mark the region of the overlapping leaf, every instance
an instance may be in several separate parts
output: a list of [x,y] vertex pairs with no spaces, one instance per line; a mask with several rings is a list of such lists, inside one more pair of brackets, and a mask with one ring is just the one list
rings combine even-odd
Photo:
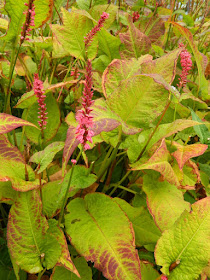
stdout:
[[136,162],[135,164],[131,165],[133,170],[138,170],[151,169],[160,172],[161,174],[164,178],[166,180],[173,185],[180,186],[180,184],[176,175],[169,162],[168,162],[170,155],[167,149],[167,147],[165,143],[165,139],[163,139],[159,147],[149,160],[145,163],[141,164],[141,162]]
[[64,142],[53,142],[53,143],[49,145],[42,151],[36,153],[30,158],[30,162],[34,162],[39,165],[38,172],[37,172],[38,174],[44,171],[47,167],[52,161],[54,157],[58,152],[64,148]]
[[166,229],[169,229],[180,216],[184,210],[190,211],[190,204],[184,200],[182,192],[175,187],[174,185],[170,184],[166,181],[159,181],[159,176],[151,175],[144,176],[143,181],[143,189],[147,196],[147,202],[148,208],[155,221],[157,226],[159,227],[162,232]]
[[[210,220],[210,197],[200,200],[192,205],[192,212],[185,211],[170,229],[166,230],[158,241],[155,252],[156,263],[162,267],[161,271],[169,276],[169,280],[192,280],[196,279],[202,271],[208,264],[210,252],[210,241],[209,243],[210,230],[209,226]],[[170,266],[177,262],[178,265],[170,272],[169,271]]]
[[118,204],[103,194],[96,193],[86,195],[84,200],[80,198],[77,198],[73,200],[68,204],[67,209],[70,213],[65,216],[65,221],[66,231],[70,238],[71,242],[78,252],[86,258],[86,260],[94,262],[95,267],[100,270],[107,279],[112,280],[122,280],[127,279],[136,280],[141,278],[140,273],[140,264],[137,252],[134,243],[135,243],[133,229],[127,217],[118,205]]
[[34,124],[27,121],[21,119],[8,114],[2,113],[0,113],[0,134],[4,134],[9,132],[13,130],[18,127],[23,126],[32,126],[38,129],[38,127]]
[[149,38],[137,28],[136,28],[134,24],[131,16],[129,16],[128,19],[128,29],[126,33],[121,33],[120,32],[119,37],[121,41],[125,46],[125,50],[121,51],[121,57],[124,58],[131,58],[135,57],[136,59],[142,55],[143,54],[147,53],[151,46],[151,42]]

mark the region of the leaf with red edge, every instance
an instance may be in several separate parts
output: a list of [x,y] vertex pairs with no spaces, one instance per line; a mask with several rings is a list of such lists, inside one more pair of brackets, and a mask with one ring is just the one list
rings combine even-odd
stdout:
[[134,170],[138,170],[151,169],[157,171],[163,175],[164,179],[168,181],[168,182],[177,186],[181,186],[176,175],[173,169],[168,161],[170,156],[170,155],[165,142],[165,139],[163,139],[159,147],[149,160],[146,163],[142,164],[141,161],[135,163],[131,165],[133,171]]
[[184,210],[190,211],[190,203],[184,201],[183,195],[182,191],[177,189],[174,185],[170,184],[166,181],[162,182],[159,179],[157,174],[153,174],[144,175],[143,180],[143,189],[147,196],[147,202],[148,208],[156,224],[162,232],[163,231],[171,227],[174,223],[180,216]]
[[84,199],[80,198],[76,198],[69,203],[67,207],[69,214],[65,215],[65,223],[66,231],[72,244],[80,255],[84,256],[87,261],[94,262],[94,266],[103,273],[104,277],[110,280],[137,280],[141,279],[140,268],[140,263],[135,245],[134,232],[132,226],[124,212],[120,208],[117,203],[109,197],[101,193],[87,194]]
[[196,144],[188,145],[184,146],[179,144],[180,143],[173,142],[173,147],[174,145],[177,149],[176,151],[172,153],[172,154],[177,161],[180,169],[183,169],[183,167],[187,161],[191,158],[196,157],[203,154],[206,150],[208,147],[208,145],[202,144]]
[[0,113],[0,134],[4,134],[9,132],[17,128],[25,125],[26,126],[32,126],[38,129],[39,129],[36,125],[24,120],[13,116],[8,114],[2,113]]
[[169,22],[172,24],[177,28],[178,28],[182,35],[185,37],[189,44],[193,52],[196,62],[198,70],[199,80],[199,94],[202,95],[203,98],[208,99],[209,99],[208,84],[204,74],[205,69],[203,63],[204,65],[204,59],[198,49],[195,43],[193,38],[193,34],[186,28],[182,26],[175,22]]
[[128,16],[128,29],[126,33],[121,33],[120,32],[119,37],[121,41],[125,46],[125,50],[121,51],[121,56],[123,59],[126,58],[133,58],[133,57],[137,58],[141,56],[143,54],[147,53],[151,46],[151,42],[149,38],[137,28],[136,28],[134,24],[131,16]]
[[[20,191],[26,191],[39,187],[39,183],[33,180],[35,180],[35,175],[31,167],[25,164],[24,158],[23,157],[20,151],[15,147],[11,145],[11,144],[4,135],[0,135],[0,160],[2,164],[1,163],[0,174],[0,181],[9,181],[9,179],[12,183],[12,186],[15,190]],[[28,177],[28,179],[30,181],[26,181],[26,173]]]

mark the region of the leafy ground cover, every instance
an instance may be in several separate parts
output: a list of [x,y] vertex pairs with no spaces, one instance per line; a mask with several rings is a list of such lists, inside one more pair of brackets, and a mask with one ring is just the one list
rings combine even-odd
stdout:
[[209,4],[207,0],[159,1],[127,0],[122,1],[92,0],[65,1],[61,0],[8,0],[0,2],[0,209],[0,280],[28,280],[32,279],[53,280],[79,279],[84,280],[205,280],[210,279],[209,257],[210,253],[210,176],[209,87]]

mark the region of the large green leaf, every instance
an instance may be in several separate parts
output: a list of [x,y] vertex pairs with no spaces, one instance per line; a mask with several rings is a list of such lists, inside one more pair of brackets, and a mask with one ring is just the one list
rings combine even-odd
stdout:
[[160,229],[162,231],[171,227],[174,223],[180,216],[184,210],[190,211],[190,204],[184,200],[182,192],[173,185],[168,183],[169,182],[163,181],[164,182],[159,181],[158,174],[157,176],[149,174],[143,177],[143,189],[147,196],[147,202],[148,208],[156,223],[156,224]]
[[158,279],[159,275],[158,271],[157,271],[153,268],[152,264],[146,262],[140,261],[141,267],[141,274],[142,280],[154,280]]
[[[44,131],[44,140],[47,141],[54,137],[60,125],[60,111],[57,103],[55,99],[52,95],[53,94],[48,94],[45,100],[47,111],[46,109],[48,120],[47,118],[47,123],[46,128]],[[38,110],[39,112],[38,106],[38,102],[37,102],[27,109],[25,109],[22,118],[34,124],[38,124]],[[32,127],[26,127],[25,132],[26,136],[33,142],[37,144],[38,144],[41,139],[41,131],[38,130]]]
[[107,103],[110,109],[120,116],[123,121],[127,124],[140,128],[146,128],[161,114],[165,107],[168,100],[169,93],[169,89],[162,79],[162,77],[155,74],[145,75],[141,74],[141,75],[132,76],[131,78],[122,82],[119,87],[116,88],[114,92],[107,97]]
[[25,161],[20,151],[15,147],[11,145],[11,144],[4,135],[0,135],[0,159],[2,164],[0,170],[0,181],[6,181],[10,180],[12,182],[12,186],[15,190],[20,191],[27,191],[39,187],[39,185],[38,181],[34,181],[35,179],[35,175],[31,167],[30,166],[25,164]]
[[80,10],[81,9],[88,10],[92,7],[96,5],[98,5],[107,4],[107,0],[76,0],[77,4]]
[[[169,280],[195,280],[208,264],[210,252],[210,244],[209,240],[210,232],[210,196],[197,202],[192,205],[192,212],[185,211],[171,228],[165,231],[157,244],[155,252],[156,263],[161,266],[163,266],[162,271],[164,274],[169,275]],[[178,264],[169,274],[169,268],[174,263]]]
[[40,198],[35,190],[29,192],[21,193],[20,192],[18,196],[10,211],[8,224],[7,227],[7,238],[9,251],[13,258],[16,263],[23,269],[30,273],[39,273],[43,268],[42,266],[43,260],[48,270],[53,267],[53,263],[57,261],[56,258],[60,255],[61,251],[60,245],[58,244],[56,239],[48,233],[47,235],[48,224],[46,218],[42,214],[42,207],[41,203]]
[[[83,11],[72,10],[70,13],[64,9],[62,9],[63,19],[63,26],[57,25],[53,25],[51,26],[54,36],[53,46],[54,48],[54,56],[57,57],[66,55],[70,55],[80,59],[85,59],[86,56],[84,39],[90,30],[94,27],[93,23],[93,19],[91,17],[87,12]],[[90,47],[88,47],[88,56],[91,60],[96,56],[97,52],[98,44],[97,36],[95,36],[92,42]],[[61,56],[60,54],[61,51]]]
[[[25,21],[25,16],[23,13],[27,8],[24,4],[24,3],[29,1],[21,0],[7,0],[5,5],[5,9],[7,12],[9,16],[11,21],[10,20],[9,28],[6,35],[3,39],[10,40],[16,38],[19,34],[24,21]],[[51,0],[36,0],[34,1],[35,7],[35,26],[36,28],[42,25],[50,18],[52,13],[53,1]]]
[[1,182],[0,180],[0,202],[7,203],[9,204],[14,202],[16,198],[17,194],[17,192],[13,189],[10,181]]
[[38,170],[38,174],[44,171],[47,167],[52,161],[55,155],[64,148],[64,142],[53,142],[53,143],[49,145],[42,151],[36,153],[31,157],[29,161],[32,162],[34,162],[39,165]]
[[74,259],[74,263],[80,275],[80,278],[65,268],[65,267],[58,266],[57,265],[53,271],[52,278],[52,280],[65,280],[69,279],[74,280],[80,280],[78,279],[85,280],[92,280],[92,271],[90,267],[88,265],[86,261],[83,257],[79,257]]
[[201,124],[198,126],[194,126],[194,129],[198,136],[199,136],[200,140],[201,143],[206,144],[210,144],[210,132],[206,125],[205,126],[205,122],[202,121],[192,109],[191,108],[191,112],[192,118],[193,120],[198,122]]
[[141,278],[140,273],[140,265],[138,255],[135,246],[134,234],[133,229],[127,217],[115,201],[103,194],[95,193],[86,195],[84,199],[78,198],[74,199],[68,204],[67,209],[70,213],[65,216],[65,221],[66,231],[70,238],[71,242],[78,252],[86,258],[86,260],[94,262],[94,266],[101,271],[106,278],[110,280],[122,280],[127,279],[136,280]]
[[137,58],[141,56],[143,54],[147,53],[151,46],[151,42],[149,38],[137,28],[136,28],[134,24],[131,16],[128,16],[128,29],[126,33],[121,33],[120,32],[119,37],[121,41],[125,46],[125,48],[121,53],[121,57],[124,58],[133,58],[133,57]]
[[33,124],[21,119],[8,114],[2,113],[0,113],[0,134],[4,134],[9,132],[13,130],[18,127],[23,126],[32,126],[38,128],[37,126]]
[[129,219],[132,223],[134,229],[136,246],[142,247],[140,246],[151,244],[155,244],[161,235],[160,231],[155,224],[151,216],[147,210],[143,207],[133,207],[128,203],[126,201],[119,198],[114,198],[113,200],[118,203],[122,210],[125,212]]

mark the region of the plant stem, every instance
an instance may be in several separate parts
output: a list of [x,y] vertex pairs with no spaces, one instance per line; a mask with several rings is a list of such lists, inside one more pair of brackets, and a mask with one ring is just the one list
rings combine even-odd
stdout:
[[162,120],[165,114],[171,103],[171,101],[169,101],[164,110],[155,128],[148,139],[140,154],[137,159],[137,161],[141,158],[145,151],[149,143],[154,135]]
[[39,272],[37,280],[41,280],[41,278],[45,272],[46,271],[46,267],[45,269]]

